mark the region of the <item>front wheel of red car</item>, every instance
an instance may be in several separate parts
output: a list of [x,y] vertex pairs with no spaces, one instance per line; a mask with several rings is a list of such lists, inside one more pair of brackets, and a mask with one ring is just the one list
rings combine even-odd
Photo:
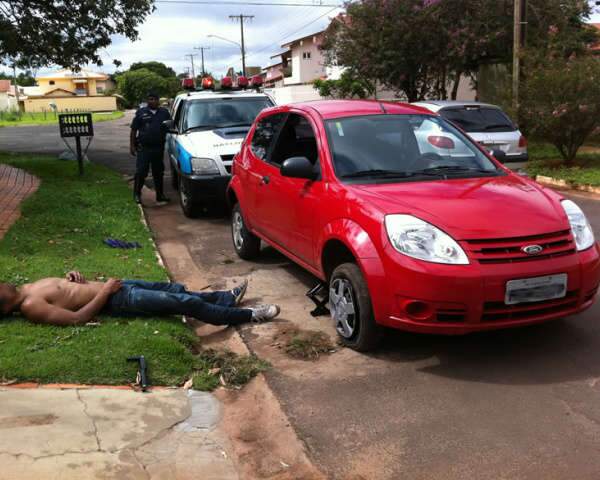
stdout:
[[380,342],[383,334],[383,328],[376,324],[374,316],[370,297],[366,282],[359,267],[354,263],[346,263],[337,267],[330,278],[329,287],[329,302],[331,314],[336,330],[344,345],[355,350],[363,352],[376,348]]
[[239,203],[236,203],[232,210],[231,217],[232,237],[234,248],[239,257],[246,260],[251,260],[257,257],[260,252],[260,239],[249,231],[246,227]]

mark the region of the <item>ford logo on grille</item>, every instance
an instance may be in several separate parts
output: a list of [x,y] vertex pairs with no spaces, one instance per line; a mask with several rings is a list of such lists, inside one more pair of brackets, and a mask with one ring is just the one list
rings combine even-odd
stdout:
[[525,253],[529,255],[537,255],[541,253],[544,249],[542,246],[538,245],[529,245],[527,246],[523,246],[521,250]]

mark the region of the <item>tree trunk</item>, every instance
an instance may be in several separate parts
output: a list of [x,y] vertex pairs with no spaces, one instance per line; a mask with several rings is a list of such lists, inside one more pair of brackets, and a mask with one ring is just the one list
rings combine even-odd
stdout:
[[451,99],[456,101],[457,97],[458,91],[462,74],[462,72],[457,70],[451,94]]

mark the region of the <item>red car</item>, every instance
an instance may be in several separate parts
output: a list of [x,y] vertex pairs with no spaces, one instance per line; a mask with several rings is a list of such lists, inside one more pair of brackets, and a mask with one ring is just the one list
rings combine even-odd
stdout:
[[232,238],[239,257],[250,260],[259,254],[261,239],[328,284],[330,310],[337,331],[345,345],[363,351],[375,347],[385,327],[425,333],[458,334],[532,324],[581,312],[592,305],[600,282],[600,249],[585,215],[574,202],[510,171],[501,164],[502,151],[493,152],[494,157],[449,122],[427,110],[410,105],[369,101],[323,101],[268,108],[257,117],[235,160],[228,195],[232,210]]

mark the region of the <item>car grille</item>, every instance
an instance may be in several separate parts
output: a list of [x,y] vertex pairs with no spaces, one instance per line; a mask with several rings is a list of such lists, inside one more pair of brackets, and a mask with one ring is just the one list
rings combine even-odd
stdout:
[[458,323],[465,322],[466,318],[466,309],[445,309],[440,308],[436,310],[436,321],[444,323]]
[[[461,243],[471,258],[475,259],[482,264],[492,264],[511,263],[535,261],[574,254],[577,251],[572,234],[570,230],[564,230],[562,231],[540,235],[523,237],[492,239],[470,240],[462,241]],[[542,253],[535,255],[529,255],[523,252],[522,248],[529,245],[538,245],[543,247]]]
[[221,160],[224,161],[232,161],[235,155],[236,154],[230,154],[228,155],[221,155]]
[[516,320],[523,320],[535,317],[569,311],[577,306],[579,290],[568,291],[564,298],[552,300],[514,305],[507,305],[503,302],[485,302],[483,313],[481,320],[483,322],[490,322]]

